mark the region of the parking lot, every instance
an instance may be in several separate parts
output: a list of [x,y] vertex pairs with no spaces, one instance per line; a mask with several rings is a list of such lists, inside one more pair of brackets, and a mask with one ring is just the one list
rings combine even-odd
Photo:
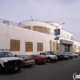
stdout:
[[72,75],[73,77],[73,73],[78,72],[76,73],[80,74],[80,57],[72,59],[69,60],[59,61],[55,63],[47,63],[43,65],[34,65],[33,67],[29,67],[23,68],[22,69],[20,72],[9,72],[2,74],[0,74],[0,80],[73,80]]

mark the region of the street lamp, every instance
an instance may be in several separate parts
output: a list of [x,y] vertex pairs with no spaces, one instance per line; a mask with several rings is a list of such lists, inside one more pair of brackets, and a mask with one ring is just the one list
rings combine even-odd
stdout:
[[64,25],[66,23],[62,23],[57,26],[55,26],[57,29],[60,25]]
[[60,37],[57,36],[60,35],[60,29],[58,27],[65,24],[66,23],[62,23],[57,26],[54,27],[56,27],[55,32],[55,37],[56,35],[55,39],[57,43],[57,51],[58,49],[58,41]]

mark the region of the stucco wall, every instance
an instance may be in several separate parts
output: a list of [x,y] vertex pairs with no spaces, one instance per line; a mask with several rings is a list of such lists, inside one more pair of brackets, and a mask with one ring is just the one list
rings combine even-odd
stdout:
[[[57,42],[54,40],[55,35],[54,37],[54,31],[55,27],[50,25],[50,24],[42,22],[38,22],[34,21],[36,22],[25,22],[26,25],[29,26],[33,27],[34,25],[39,26],[47,27],[50,28],[51,34],[50,35],[48,34],[43,33],[34,31],[32,30],[25,29],[20,27],[13,26],[0,23],[0,38],[1,36],[0,41],[0,49],[10,49],[10,39],[15,39],[20,40],[20,51],[13,51],[13,54],[37,54],[40,52],[37,52],[37,42],[42,42],[43,44],[43,51],[49,51],[50,49],[50,40],[55,41],[53,42]],[[80,42],[75,41],[71,40],[71,36],[73,36],[73,34],[65,30],[64,31],[61,27],[61,34],[64,34],[62,35],[67,37],[63,38],[65,37],[60,37],[60,39],[67,40],[75,42],[73,43],[79,46],[80,44]],[[25,43],[26,41],[30,41],[33,42],[33,52],[25,52]],[[78,52],[78,49],[77,50]]]
[[50,34],[53,35],[54,33],[54,29],[56,29],[56,27],[51,25],[48,23],[35,21],[30,21],[26,22],[22,22],[23,25],[20,26],[25,26],[25,25],[33,27],[34,26],[40,26],[50,28]]
[[[40,52],[37,52],[37,42],[42,42],[43,44],[43,50],[45,51],[49,51],[50,49],[50,45],[49,41],[52,40],[54,40],[54,36],[52,35],[42,33],[30,30],[18,27],[15,27],[3,24],[0,24],[0,31],[1,33],[0,38],[1,36],[5,36],[5,37],[6,38],[2,37],[2,40],[0,42],[1,46],[0,44],[0,50],[2,48],[6,48],[7,49],[8,48],[9,50],[10,46],[10,39],[15,39],[20,40],[20,51],[15,52],[17,51],[13,51],[14,54],[36,54]],[[26,41],[30,41],[33,42],[33,52],[25,52],[25,43]],[[6,34],[7,35],[9,36],[7,38]],[[4,43],[6,44],[3,44]]]
[[73,36],[73,34],[63,29],[61,29],[60,39],[62,39],[72,41],[74,40],[71,40],[71,36]]

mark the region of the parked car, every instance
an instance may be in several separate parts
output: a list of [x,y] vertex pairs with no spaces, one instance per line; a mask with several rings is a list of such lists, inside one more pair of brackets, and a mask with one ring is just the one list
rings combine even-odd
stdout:
[[60,53],[57,53],[58,57],[58,59],[61,60],[59,61],[64,60],[64,55]]
[[24,66],[31,66],[35,64],[35,61],[33,57],[29,55],[18,55],[18,57],[22,59],[23,65]]
[[40,55],[44,55],[47,59],[47,62],[50,62],[48,63],[52,62],[56,62],[58,58],[56,55],[52,55],[50,52],[46,51],[45,52],[41,52]]
[[22,66],[22,62],[21,58],[15,57],[14,56],[11,52],[7,51],[0,51],[0,73],[1,73],[6,70],[15,70],[20,71]]
[[78,54],[80,57],[80,52],[77,52],[74,54]]
[[71,58],[70,57],[64,53],[62,53],[63,60],[67,60]]
[[56,60],[60,61],[64,59],[63,58],[61,54],[57,52],[49,51],[50,54],[55,55],[59,58]]
[[68,52],[64,53],[70,57],[70,59],[72,59],[74,58],[74,55],[70,52]]
[[79,55],[80,54],[72,53],[76,59],[78,57]]
[[32,55],[34,59],[36,64],[43,64],[47,62],[47,60],[45,56],[41,55]]

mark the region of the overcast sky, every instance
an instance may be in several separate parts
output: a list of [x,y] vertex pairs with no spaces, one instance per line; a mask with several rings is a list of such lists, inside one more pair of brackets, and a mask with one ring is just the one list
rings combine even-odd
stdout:
[[79,30],[80,24],[80,0],[0,0],[0,18],[10,20],[15,22],[19,22],[27,20],[31,20],[31,15],[34,21],[35,20],[48,21],[52,21],[60,23],[65,23],[65,25],[61,26],[65,29],[73,33],[75,37],[76,36],[80,41],[80,28]]

